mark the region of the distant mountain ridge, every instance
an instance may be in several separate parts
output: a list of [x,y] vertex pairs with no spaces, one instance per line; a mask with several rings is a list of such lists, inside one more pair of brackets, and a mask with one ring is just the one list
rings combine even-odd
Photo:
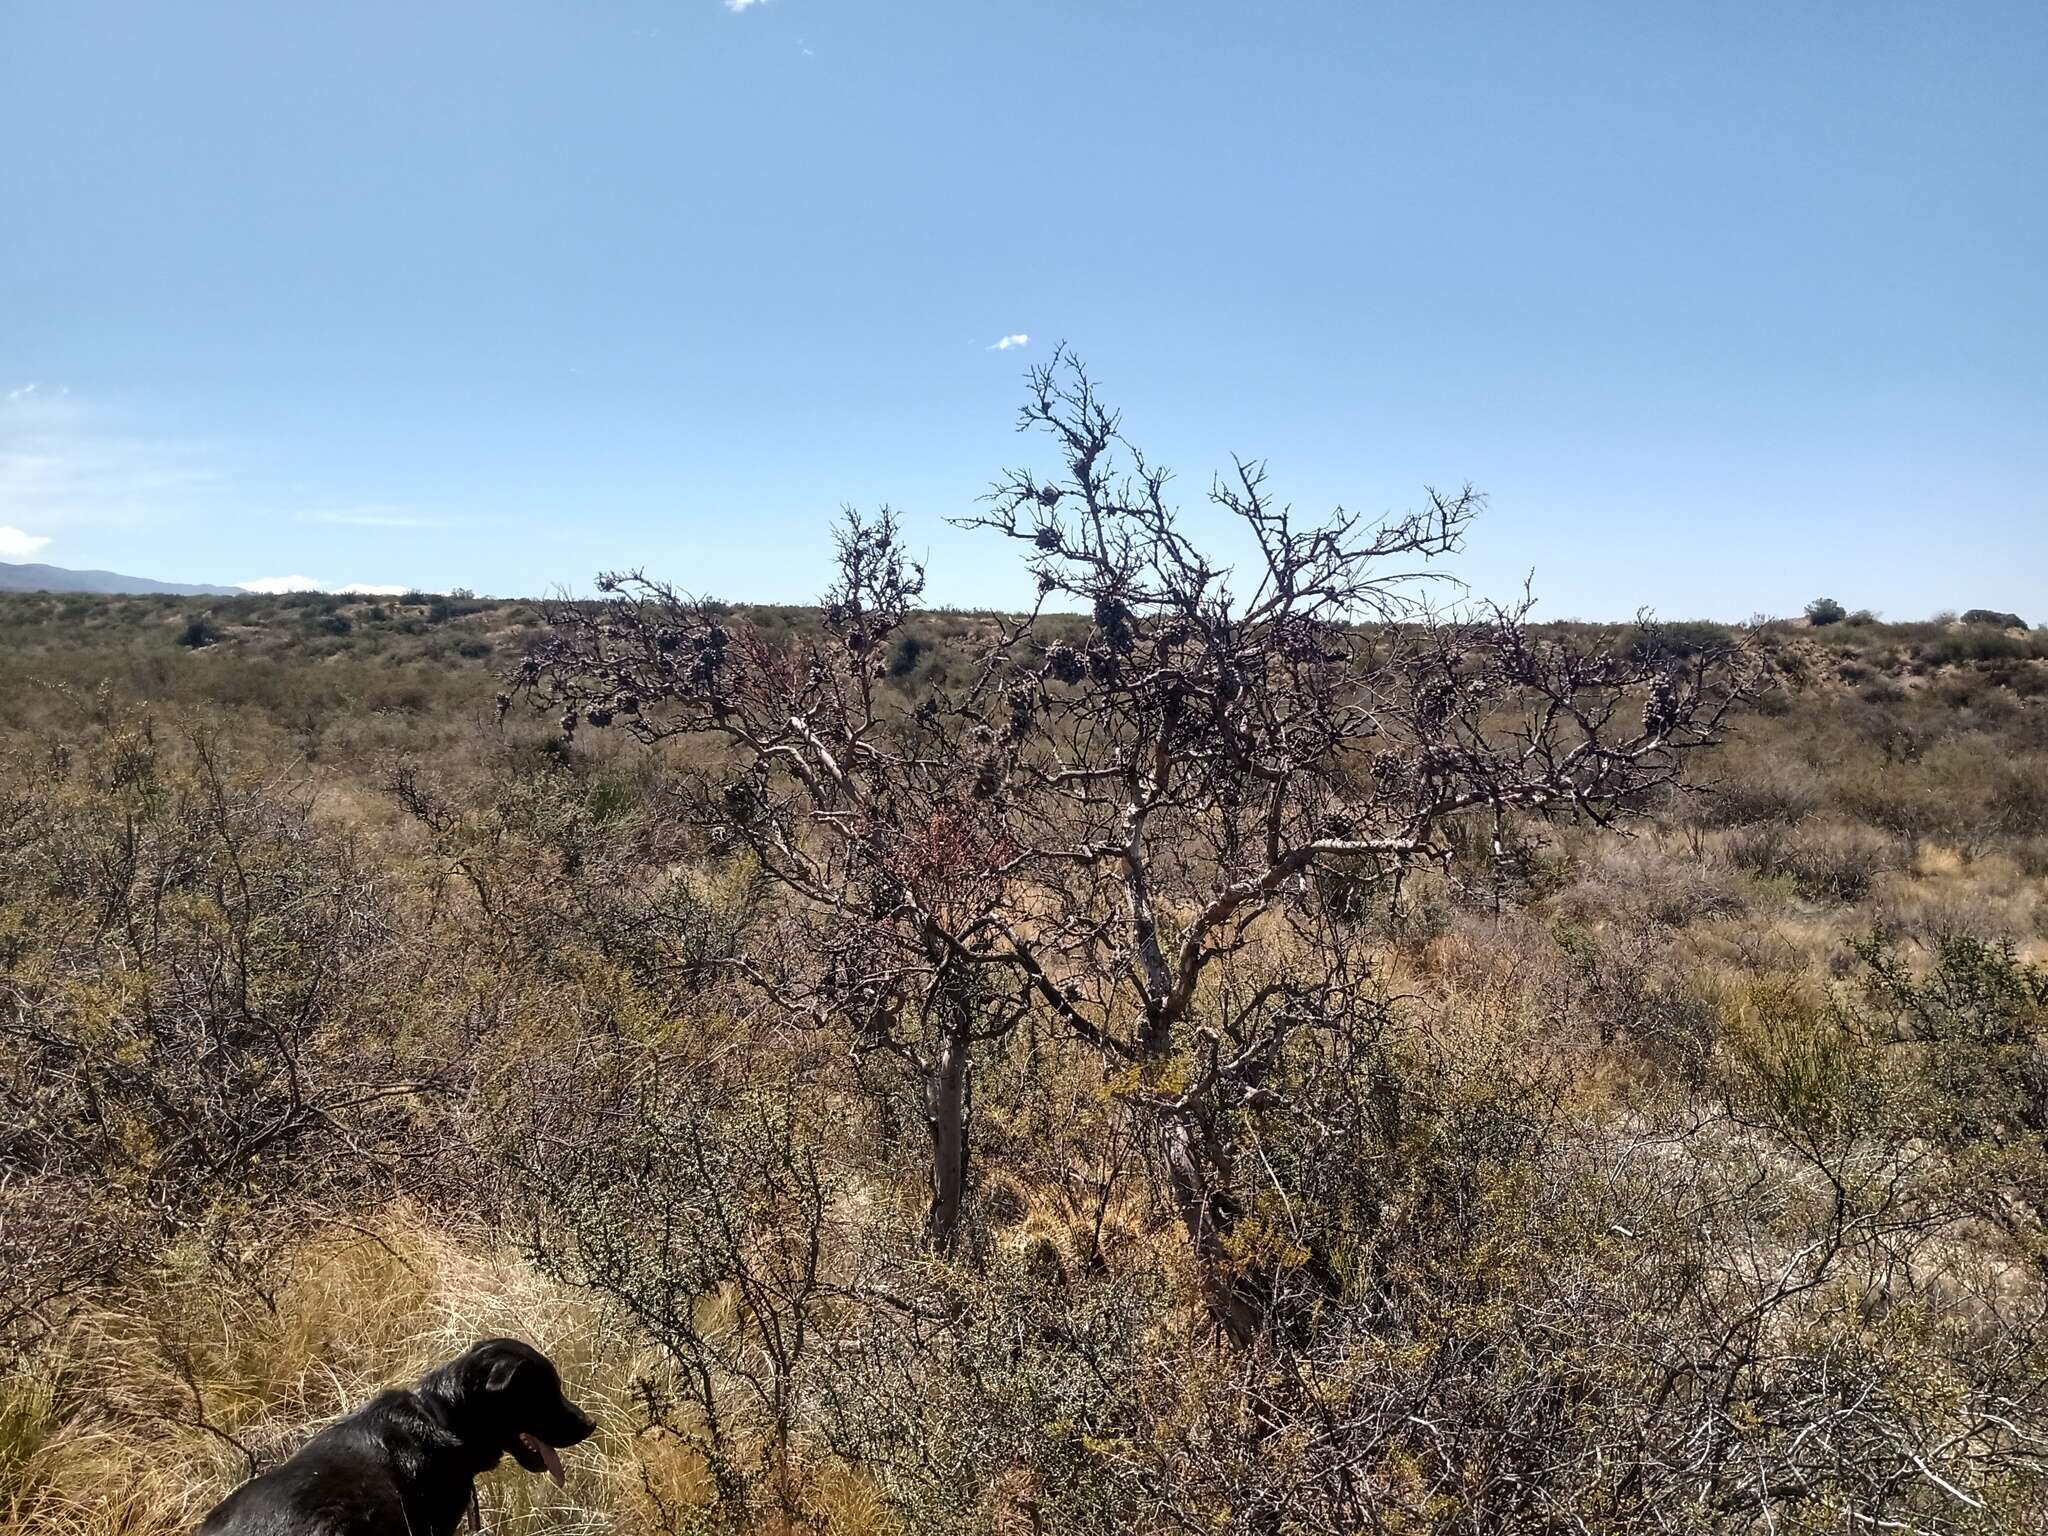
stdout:
[[0,591],[140,595],[154,594],[192,596],[205,595],[244,595],[238,587],[171,583],[99,570],[72,570],[44,564],[0,562]]

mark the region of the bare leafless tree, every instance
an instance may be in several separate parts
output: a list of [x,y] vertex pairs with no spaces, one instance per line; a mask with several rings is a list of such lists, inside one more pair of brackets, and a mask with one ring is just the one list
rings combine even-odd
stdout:
[[683,737],[711,738],[723,748],[725,773],[700,805],[706,822],[749,852],[789,897],[779,943],[758,945],[739,965],[764,994],[796,1014],[850,1029],[856,1051],[892,1055],[910,1064],[921,1087],[931,1144],[929,1239],[941,1251],[953,1243],[967,1192],[972,1045],[1015,1024],[1027,999],[993,989],[976,947],[1007,900],[1001,820],[964,782],[962,726],[974,730],[971,708],[908,715],[901,697],[882,685],[886,651],[923,589],[923,570],[905,555],[895,519],[887,510],[871,521],[849,511],[837,531],[838,578],[824,598],[824,635],[782,646],[724,608],[637,575],[606,575],[611,604],[556,606],[553,635],[527,658],[522,679],[562,711],[563,730],[621,725],[648,743]]
[[[993,624],[964,683],[915,697],[880,686],[880,648],[909,621],[925,572],[905,555],[894,516],[845,517],[822,640],[777,645],[742,619],[638,575],[602,578],[611,603],[560,605],[521,678],[568,729],[622,724],[647,741],[706,735],[721,741],[732,770],[711,812],[795,898],[808,964],[748,962],[752,976],[786,1005],[847,1026],[860,1048],[898,1051],[917,1066],[932,1138],[931,1241],[950,1246],[966,1197],[972,1052],[1025,1020],[1072,1036],[1118,1074],[1119,1092],[1155,1126],[1159,1169],[1193,1250],[1211,1311],[1231,1338],[1248,1342],[1272,1319],[1276,1275],[1246,1255],[1225,1114],[1288,1112],[1275,1069],[1291,1036],[1352,1019],[1372,1004],[1367,974],[1339,937],[1342,918],[1376,895],[1393,898],[1411,870],[1450,860],[1454,829],[1478,821],[1502,858],[1524,823],[1562,817],[1615,826],[1679,779],[1688,755],[1717,741],[1748,677],[1739,650],[1580,649],[1530,633],[1526,603],[1438,612],[1425,600],[1435,558],[1457,549],[1481,501],[1470,488],[1378,522],[1345,511],[1304,519],[1270,493],[1263,465],[1238,459],[1208,496],[1243,548],[1235,564],[1197,541],[1170,495],[1170,476],[1129,443],[1082,365],[1064,352],[1032,372],[1021,424],[1056,445],[1058,472],[1011,471],[963,524],[1020,544],[1039,593],[1031,613]],[[1253,944],[1273,924],[1290,925],[1286,944]]]

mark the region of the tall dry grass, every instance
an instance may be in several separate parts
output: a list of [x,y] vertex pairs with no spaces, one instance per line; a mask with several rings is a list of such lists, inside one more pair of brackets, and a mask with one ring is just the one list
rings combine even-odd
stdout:
[[416,1213],[400,1211],[361,1231],[330,1228],[295,1252],[283,1274],[237,1278],[196,1253],[178,1253],[111,1303],[75,1319],[45,1354],[22,1363],[0,1385],[0,1529],[50,1536],[164,1536],[186,1530],[254,1467],[274,1465],[322,1425],[389,1386],[409,1382],[480,1337],[509,1334],[534,1341],[560,1365],[569,1393],[598,1419],[598,1435],[566,1456],[568,1485],[562,1490],[507,1463],[480,1483],[486,1527],[507,1535],[654,1530],[709,1494],[684,1445],[636,1433],[634,1378],[647,1366],[584,1299],[538,1277],[499,1243],[466,1244]]

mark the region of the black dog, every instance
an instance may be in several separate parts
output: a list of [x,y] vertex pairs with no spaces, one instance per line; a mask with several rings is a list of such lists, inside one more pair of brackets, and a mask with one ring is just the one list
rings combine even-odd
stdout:
[[199,1529],[199,1536],[453,1536],[473,1498],[475,1478],[509,1453],[525,1470],[564,1481],[557,1449],[577,1444],[593,1433],[593,1421],[565,1397],[556,1368],[542,1353],[514,1339],[493,1339],[478,1343],[455,1360],[432,1371],[411,1391],[388,1391],[319,1433],[288,1461],[242,1486],[212,1511]]

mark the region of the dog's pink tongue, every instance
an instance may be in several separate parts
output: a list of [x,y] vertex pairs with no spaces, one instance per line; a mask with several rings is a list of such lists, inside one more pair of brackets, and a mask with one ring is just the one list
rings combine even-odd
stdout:
[[542,1460],[549,1476],[558,1487],[565,1486],[565,1478],[562,1463],[556,1448],[532,1435],[523,1435],[524,1442],[537,1453]]

